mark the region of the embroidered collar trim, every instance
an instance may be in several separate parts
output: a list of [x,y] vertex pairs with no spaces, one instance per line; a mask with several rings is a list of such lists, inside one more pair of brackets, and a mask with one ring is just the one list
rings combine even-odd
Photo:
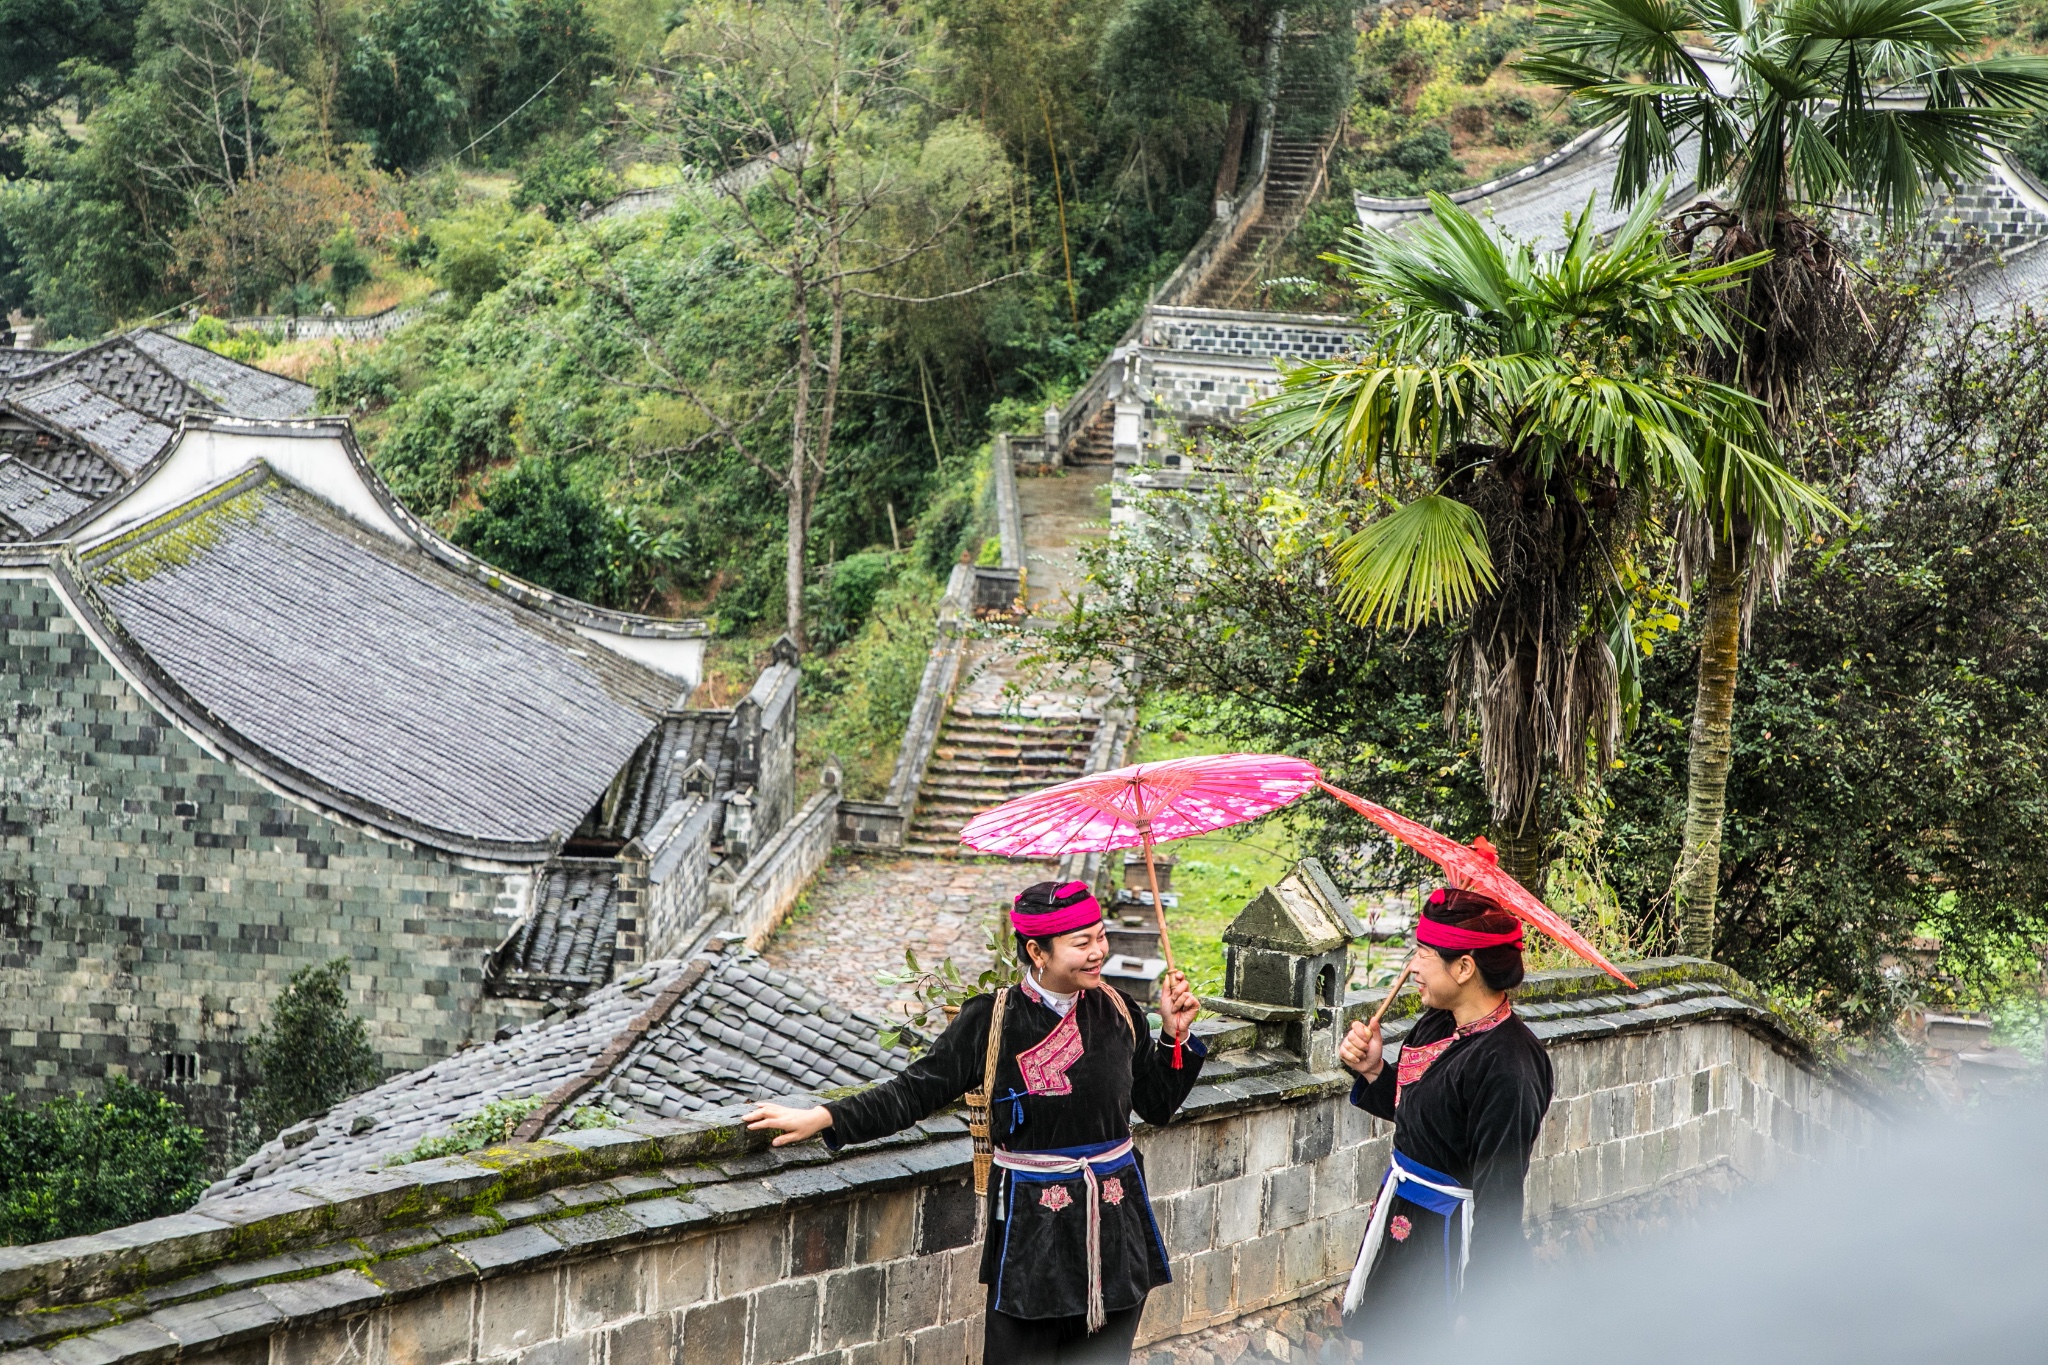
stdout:
[[1397,1086],[1395,1104],[1398,1110],[1405,1089],[1420,1081],[1434,1063],[1458,1041],[1490,1030],[1505,1022],[1512,1014],[1511,1000],[1504,995],[1497,1007],[1486,1015],[1457,1027],[1451,1035],[1432,1043],[1421,1045],[1403,1045],[1397,1065]]

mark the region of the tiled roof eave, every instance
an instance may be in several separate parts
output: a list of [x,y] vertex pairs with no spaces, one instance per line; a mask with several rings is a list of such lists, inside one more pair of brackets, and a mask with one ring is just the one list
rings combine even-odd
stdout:
[[344,819],[432,850],[491,862],[522,865],[543,864],[559,845],[561,830],[535,840],[508,840],[431,826],[336,787],[286,761],[238,731],[183,689],[123,627],[69,550],[42,559],[96,644],[155,704],[186,731],[264,781]]

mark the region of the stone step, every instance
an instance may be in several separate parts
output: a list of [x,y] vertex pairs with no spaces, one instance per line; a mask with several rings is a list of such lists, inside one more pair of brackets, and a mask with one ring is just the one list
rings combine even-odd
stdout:
[[986,745],[951,745],[937,746],[932,753],[932,765],[948,765],[972,772],[995,772],[1012,767],[1043,767],[1049,765],[1064,767],[1069,763],[1083,763],[1093,745],[1011,745],[1007,743],[990,743]]
[[1012,794],[1079,775],[1086,769],[1084,764],[1077,762],[1063,765],[1040,765],[996,771],[982,770],[967,771],[936,769],[928,772],[919,789],[924,795],[954,794],[977,799],[983,793]]
[[1056,738],[1066,736],[1091,737],[1099,722],[1090,718],[1051,719],[1034,721],[983,716],[955,710],[946,719],[946,733],[983,736]]

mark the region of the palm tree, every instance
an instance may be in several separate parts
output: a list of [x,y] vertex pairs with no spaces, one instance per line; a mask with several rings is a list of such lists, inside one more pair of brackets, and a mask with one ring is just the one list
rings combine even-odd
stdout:
[[[1855,314],[1840,250],[1830,231],[1829,208],[1850,200],[1888,224],[1915,218],[1936,183],[1954,187],[1982,172],[1988,157],[2048,104],[2048,62],[2036,57],[1976,57],[1996,34],[2001,11],[1991,0],[1690,0],[1561,0],[1523,72],[1563,89],[1587,115],[1620,123],[1615,197],[1628,204],[1691,156],[1699,186],[1724,188],[1727,203],[1708,203],[1679,217],[1676,244],[1724,262],[1768,249],[1772,259],[1722,298],[1739,325],[1739,345],[1716,339],[1705,355],[1708,374],[1763,398],[1780,430],[1790,421],[1799,388]],[[1760,487],[1735,476],[1708,480],[1709,501],[1686,521],[1680,556],[1681,590],[1700,593],[1702,650],[1689,754],[1687,819],[1673,885],[1685,948],[1704,957],[1712,953],[1739,648],[1750,609],[1785,564],[1787,549],[1827,507],[1779,482]]]
[[1760,256],[1702,266],[1672,252],[1658,226],[1662,192],[1649,195],[1605,246],[1594,237],[1591,207],[1576,219],[1563,250],[1543,254],[1500,240],[1443,196],[1432,196],[1433,215],[1400,238],[1369,230],[1335,258],[1368,303],[1363,354],[1283,368],[1282,389],[1262,406],[1260,426],[1269,437],[1306,446],[1320,481],[1353,480],[1380,493],[1386,510],[1335,548],[1347,608],[1381,625],[1459,619],[1464,627],[1453,656],[1446,717],[1467,697],[1478,716],[1495,843],[1509,872],[1538,890],[1542,844],[1538,793],[1546,769],[1583,783],[1591,750],[1605,767],[1633,699],[1638,653],[1628,589],[1632,550],[1646,521],[1664,500],[1703,510],[1710,478],[1767,490],[1789,487],[1760,405],[1741,390],[1700,376],[1683,362],[1700,346],[1734,344],[1717,296],[1759,265]]

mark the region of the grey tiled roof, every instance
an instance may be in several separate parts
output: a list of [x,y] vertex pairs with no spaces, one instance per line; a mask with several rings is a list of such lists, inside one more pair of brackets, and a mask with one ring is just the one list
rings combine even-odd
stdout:
[[40,428],[0,426],[0,453],[18,460],[43,472],[74,491],[95,499],[124,487],[127,479],[119,468],[73,438]]
[[68,380],[8,394],[8,404],[23,415],[46,424],[86,446],[132,476],[153,460],[172,439],[174,428],[130,407],[116,402],[81,381]]
[[12,386],[37,387],[64,380],[81,381],[115,402],[162,422],[174,422],[188,412],[229,414],[242,417],[280,419],[310,415],[317,393],[310,385],[271,374],[162,333],[142,327],[70,353],[44,354],[41,365],[0,374]]
[[902,1049],[884,1050],[875,1039],[884,1024],[878,1016],[847,1013],[787,974],[775,971],[755,954],[728,951],[699,985],[614,1068],[605,1086],[604,1106],[625,1118],[642,1113],[669,1117],[739,1101],[875,1082],[899,1071],[910,1059]]
[[33,539],[91,506],[90,500],[70,491],[44,473],[14,458],[0,457],[0,539],[12,541]]
[[312,386],[241,363],[160,331],[139,327],[124,338],[151,359],[227,413],[245,417],[284,419],[311,414],[317,394]]
[[51,358],[44,365],[9,376],[10,392],[65,381],[80,381],[123,405],[158,421],[173,422],[188,412],[217,412],[224,411],[131,343],[126,335]]
[[41,349],[23,349],[0,347],[0,378],[10,376],[48,363],[59,354]]
[[436,563],[421,551],[384,540],[260,469],[92,553],[86,568],[123,630],[179,688],[245,741],[325,787],[425,828],[473,840],[536,844],[577,828],[674,699],[675,681],[604,649]]
[[[195,1212],[219,1209],[237,1198],[376,1169],[494,1101],[548,1094],[580,1076],[594,1081],[586,1099],[625,1116],[690,1112],[731,1102],[778,1098],[800,1090],[881,1080],[908,1064],[907,1052],[882,1050],[873,1040],[884,1023],[878,1016],[845,1013],[736,945],[718,945],[690,964],[664,959],[583,997],[573,1007],[339,1103],[290,1149],[275,1138],[208,1193]],[[685,981],[699,963],[706,969],[603,1075],[590,1076],[605,1052],[667,989]]]
[[616,880],[620,865],[616,859],[558,858],[537,875],[532,911],[492,956],[486,974],[490,990],[496,995],[543,999],[565,992],[579,992],[604,983],[611,975],[618,916]]
[[[1566,242],[1564,216],[1586,213],[1590,201],[1596,233],[1608,233],[1625,221],[1630,211],[1613,201],[1612,188],[1619,155],[1614,128],[1591,131],[1565,148],[1486,184],[1452,193],[1449,197],[1497,232],[1543,251],[1559,250]],[[1380,200],[1357,194],[1353,200],[1360,224],[1395,232],[1431,214],[1427,200]],[[1678,145],[1678,165],[1688,169],[1675,176],[1665,204],[1668,213],[1693,201],[1696,193],[1689,170],[1697,164],[1696,143],[1689,139]]]
[[635,754],[620,784],[620,798],[611,810],[599,810],[578,834],[595,839],[629,840],[647,832],[666,809],[682,796],[685,777],[692,763],[702,760],[711,771],[713,782],[706,796],[713,801],[730,789],[735,756],[726,742],[732,711],[704,709],[671,713]]

